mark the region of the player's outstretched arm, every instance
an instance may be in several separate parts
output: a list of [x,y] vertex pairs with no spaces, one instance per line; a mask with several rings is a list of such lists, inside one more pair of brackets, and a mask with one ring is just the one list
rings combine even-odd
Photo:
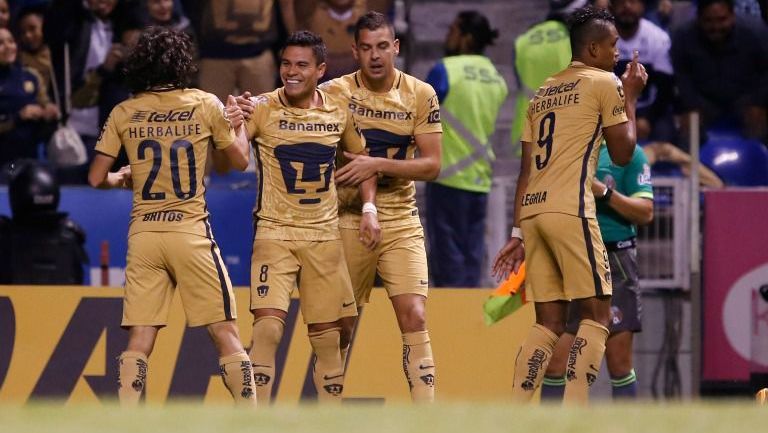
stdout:
[[414,158],[401,160],[368,156],[347,152],[343,153],[350,161],[336,173],[336,182],[341,185],[357,185],[363,180],[380,174],[388,176],[413,180],[430,181],[436,179],[440,172],[441,164],[441,133],[416,134],[415,140],[418,151],[418,155]]
[[89,171],[88,178],[89,183],[92,187],[101,189],[122,188],[131,188],[131,173],[130,166],[123,167],[117,172],[111,173],[109,170],[113,164],[116,158],[99,153],[95,157],[91,164]]
[[[522,234],[516,233],[513,228],[513,235],[506,244],[499,252],[494,260],[492,267],[492,275],[499,280],[506,279],[510,272],[517,273],[525,258],[524,245],[522,239]],[[520,215],[522,200],[527,188],[531,162],[531,143],[527,142],[521,142],[522,146],[522,150],[521,167],[516,186],[513,227],[519,230],[520,224]]]

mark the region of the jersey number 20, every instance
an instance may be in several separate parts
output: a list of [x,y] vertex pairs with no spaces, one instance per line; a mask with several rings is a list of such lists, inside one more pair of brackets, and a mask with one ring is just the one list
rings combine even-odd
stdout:
[[[197,187],[194,149],[191,143],[185,140],[177,140],[172,143],[170,151],[170,168],[172,181],[175,195],[182,200],[186,200],[195,196]],[[154,140],[143,140],[138,147],[138,159],[143,160],[147,158],[147,148],[152,150],[153,165],[148,177],[142,189],[142,200],[164,200],[166,196],[165,192],[152,192],[151,189],[159,173],[162,163],[162,148],[160,143]],[[189,181],[189,191],[183,191],[180,178],[179,159],[179,152],[185,151],[188,163]]]

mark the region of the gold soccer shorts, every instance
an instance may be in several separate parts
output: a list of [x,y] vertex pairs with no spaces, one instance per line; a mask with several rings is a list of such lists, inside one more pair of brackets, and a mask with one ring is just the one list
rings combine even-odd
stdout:
[[253,246],[250,295],[251,300],[250,309],[272,308],[288,312],[291,294],[296,287],[299,291],[300,307],[305,323],[312,324],[334,322],[343,317],[356,316],[357,312],[349,276],[340,240],[316,241],[302,241],[255,239]]
[[178,232],[139,232],[129,237],[128,244],[125,291],[122,326],[165,326],[174,289],[178,288],[189,326],[201,326],[236,318],[236,305],[229,276],[215,241],[203,236]]
[[611,295],[612,291],[610,271],[607,253],[602,240],[596,219],[589,219],[561,213],[541,213],[521,221],[525,245],[525,259],[527,264],[526,287],[534,302],[544,302],[587,298],[596,296]]
[[386,227],[382,229],[382,240],[373,251],[367,249],[359,240],[359,231],[355,229],[340,229],[344,246],[344,250],[355,296],[358,305],[362,305],[368,302],[377,271],[381,278],[390,298],[402,294],[418,294],[426,297],[428,293],[428,271],[424,241],[423,227],[419,226]]

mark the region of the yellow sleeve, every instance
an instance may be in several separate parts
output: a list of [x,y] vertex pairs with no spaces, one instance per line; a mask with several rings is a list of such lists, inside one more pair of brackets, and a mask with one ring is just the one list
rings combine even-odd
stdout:
[[365,145],[365,140],[352,115],[348,110],[344,109],[342,110],[346,115],[346,120],[344,128],[341,138],[342,146],[346,151],[358,154],[364,152],[366,144]]
[[625,111],[625,101],[623,87],[621,82],[614,74],[609,75],[611,76],[601,77],[593,82],[595,89],[602,121],[603,127],[607,127],[623,123],[628,121]]
[[98,152],[114,158],[118,156],[122,143],[117,125],[119,120],[121,107],[119,106],[113,109],[103,126],[94,149]]
[[250,118],[246,123],[246,134],[249,140],[250,141],[260,133],[260,125],[264,122],[269,110],[268,97],[262,94],[251,98],[251,100],[254,104],[254,110]]
[[[532,142],[533,138],[531,122],[532,122],[531,115],[531,111],[526,109],[523,126],[521,133],[522,133],[521,137],[521,141],[526,142]],[[530,107],[530,102],[529,105]]]
[[236,136],[234,130],[225,115],[223,103],[213,94],[207,94],[204,100],[204,107],[206,119],[210,125],[213,142],[215,149],[221,150],[226,148],[233,144]]
[[417,105],[416,109],[414,135],[443,132],[440,119],[440,108],[437,95],[434,90],[429,84],[423,83],[416,87],[416,100]]

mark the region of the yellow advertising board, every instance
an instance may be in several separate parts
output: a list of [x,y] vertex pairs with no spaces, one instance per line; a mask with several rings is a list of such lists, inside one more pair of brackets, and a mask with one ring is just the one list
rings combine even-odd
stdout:
[[[117,377],[116,358],[125,347],[128,333],[121,329],[122,289],[108,288],[49,286],[0,286],[0,403],[23,403],[33,399],[63,399],[69,402],[92,402],[115,398]],[[428,302],[428,321],[437,368],[437,398],[443,400],[503,400],[509,396],[515,355],[533,320],[533,306],[527,305],[498,324],[488,327],[483,323],[482,306],[490,291],[479,289],[432,289]],[[147,403],[162,403],[170,399],[181,398],[211,402],[228,402],[230,398],[218,375],[217,356],[204,328],[186,328],[180,301],[177,295],[170,312],[168,326],[161,331],[150,359],[146,395]],[[351,349],[345,385],[345,398],[381,401],[401,401],[410,398],[402,369],[400,333],[385,291],[375,288],[370,303],[363,310],[354,344]],[[310,367],[311,350],[306,335],[306,328],[298,310],[298,299],[293,299],[286,325],[286,333],[279,348],[274,390],[276,401],[285,404],[314,396]],[[252,318],[248,309],[249,293],[245,287],[234,290],[237,298],[238,323],[243,341],[249,346]]]

